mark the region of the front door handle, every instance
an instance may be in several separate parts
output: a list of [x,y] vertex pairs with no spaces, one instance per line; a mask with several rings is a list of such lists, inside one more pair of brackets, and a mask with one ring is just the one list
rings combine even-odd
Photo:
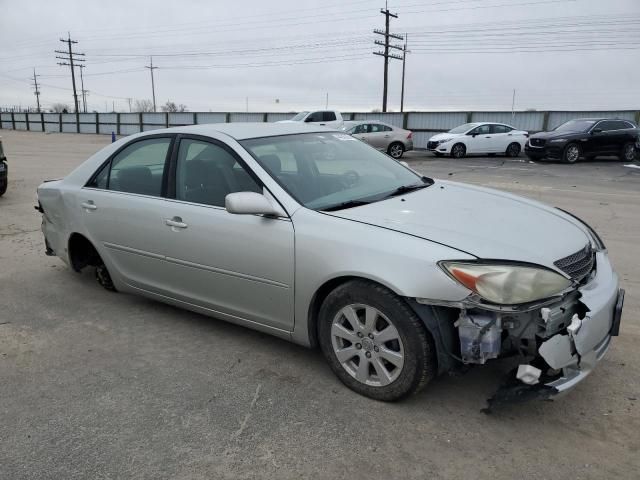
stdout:
[[178,228],[180,229],[184,229],[188,227],[188,225],[182,221],[182,218],[178,216],[174,216],[173,218],[169,219],[165,219],[165,224],[168,226],[172,227],[172,231]]
[[96,210],[97,208],[97,207],[92,200],[88,200],[88,201],[81,203],[81,207],[87,210]]

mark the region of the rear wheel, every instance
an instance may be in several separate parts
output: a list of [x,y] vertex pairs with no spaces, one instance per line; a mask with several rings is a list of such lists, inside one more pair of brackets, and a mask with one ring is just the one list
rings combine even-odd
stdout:
[[636,153],[635,144],[630,142],[624,145],[620,156],[621,160],[628,161],[634,161],[635,159]]
[[514,143],[509,144],[506,150],[506,155],[510,157],[516,157],[520,154],[521,148],[520,144],[516,142],[512,142]]
[[466,154],[466,149],[465,145],[461,143],[454,144],[451,150],[451,156],[455,158],[463,158]]
[[572,164],[577,162],[579,159],[581,154],[581,150],[579,146],[575,143],[571,143],[565,147],[562,158],[563,162]]
[[395,142],[390,145],[389,146],[387,152],[392,158],[397,159],[401,158],[404,152],[404,146],[399,142]]
[[345,283],[330,293],[323,303],[319,315],[318,336],[323,353],[333,371],[344,384],[358,393],[377,400],[388,401],[399,400],[421,389],[435,376],[437,368],[432,340],[421,321],[402,299],[382,286],[361,279]]
[[104,263],[102,263],[96,267],[95,273],[98,283],[102,286],[107,290],[112,291],[117,291],[115,287],[108,271]]

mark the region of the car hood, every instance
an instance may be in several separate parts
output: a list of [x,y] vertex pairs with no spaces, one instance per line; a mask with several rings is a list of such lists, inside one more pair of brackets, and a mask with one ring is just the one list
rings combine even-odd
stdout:
[[448,138],[454,138],[464,136],[464,134],[454,134],[448,133],[444,132],[446,133],[441,133],[434,135],[428,139],[430,140],[428,141],[436,141]]
[[590,240],[584,232],[570,217],[551,207],[514,195],[490,189],[452,182],[436,181],[432,186],[410,193],[359,207],[332,212],[331,215],[401,232],[445,245],[483,259],[497,259],[535,263],[556,269],[552,262],[574,253],[584,247]]
[[531,135],[531,138],[538,138],[548,140],[558,138],[569,138],[586,135],[586,133],[577,131],[576,132],[568,131],[557,132],[555,131],[549,131],[547,132],[541,132]]

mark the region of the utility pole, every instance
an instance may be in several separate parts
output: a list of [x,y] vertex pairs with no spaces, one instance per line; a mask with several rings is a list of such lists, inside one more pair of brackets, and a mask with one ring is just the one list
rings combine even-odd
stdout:
[[38,88],[37,77],[40,75],[36,75],[35,69],[34,67],[33,74],[33,83],[35,91],[34,92],[35,97],[36,95],[37,103],[37,112],[39,113],[41,112],[39,99],[40,93],[39,86]]
[[132,98],[127,98],[128,103],[130,112],[132,112]]
[[407,53],[411,53],[407,48],[407,34],[405,34],[404,39],[405,41],[403,50],[402,63],[402,76],[401,99],[401,103],[400,112],[403,113],[404,111],[404,105],[405,83],[405,69],[406,57]]
[[153,66],[152,55],[150,58],[150,66],[144,66],[150,70],[151,78],[152,91],[153,103],[153,111],[156,112],[156,99],[155,94],[154,77],[153,70],[159,68]]
[[515,117],[515,113],[514,109],[515,105],[516,89],[513,89],[512,104],[512,121],[513,121]]
[[328,109],[329,98],[329,94],[327,91],[326,95],[325,104],[325,109]]
[[81,82],[81,90],[82,94],[83,112],[87,114],[86,99],[86,94],[88,91],[84,89],[83,76],[83,69],[87,67],[86,66],[81,64],[82,65],[79,65],[80,70]]
[[376,55],[384,57],[384,68],[383,91],[383,100],[382,111],[387,112],[388,75],[388,64],[389,58],[400,60],[404,57],[388,52],[391,49],[403,50],[403,47],[398,45],[391,45],[389,42],[390,38],[403,40],[403,36],[393,34],[389,32],[390,24],[390,17],[398,18],[398,15],[392,13],[388,10],[388,6],[385,6],[385,9],[381,9],[380,12],[385,15],[385,30],[374,29],[374,33],[384,36],[384,42],[377,40],[374,43],[378,45],[384,46],[384,51],[372,52]]
[[55,50],[56,53],[66,56],[57,56],[55,57],[64,61],[62,62],[58,62],[58,65],[66,65],[70,66],[72,78],[73,93],[75,108],[75,112],[78,113],[78,98],[76,90],[75,75],[74,62],[80,63],[86,60],[83,58],[76,58],[76,56],[80,56],[84,57],[85,53],[75,53],[72,49],[72,44],[77,44],[78,42],[71,39],[69,32],[68,39],[60,38],[60,41],[68,44],[68,52]]

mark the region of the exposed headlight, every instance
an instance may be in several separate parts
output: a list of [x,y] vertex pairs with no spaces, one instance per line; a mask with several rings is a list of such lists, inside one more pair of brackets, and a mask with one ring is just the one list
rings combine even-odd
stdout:
[[565,138],[560,138],[558,139],[552,139],[548,142],[553,143],[565,142],[568,140]]
[[572,285],[570,280],[550,270],[534,267],[514,265],[486,264],[467,262],[451,262],[445,261],[440,263],[440,267],[453,279],[491,303],[506,305],[512,305],[526,303],[551,297],[560,293]]

